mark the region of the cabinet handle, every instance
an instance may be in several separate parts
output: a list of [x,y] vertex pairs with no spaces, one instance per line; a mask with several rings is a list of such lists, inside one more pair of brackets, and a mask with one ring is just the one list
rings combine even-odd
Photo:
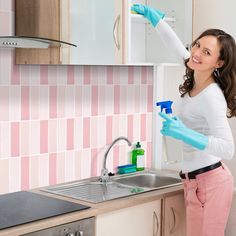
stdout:
[[76,236],[83,236],[84,234],[84,232],[82,231],[80,231],[76,233]]
[[114,23],[113,28],[113,36],[114,42],[118,50],[120,50],[119,34],[119,29],[120,19],[120,15],[118,15]]
[[153,236],[157,236],[159,231],[159,222],[158,217],[155,211],[153,213]]
[[173,223],[174,221],[172,228],[170,230],[170,234],[171,234],[175,231],[176,223],[176,216],[175,211],[173,207],[171,207],[171,211],[173,216]]
[[171,161],[165,160],[165,163],[168,164],[174,164],[180,162],[182,161],[176,160]]

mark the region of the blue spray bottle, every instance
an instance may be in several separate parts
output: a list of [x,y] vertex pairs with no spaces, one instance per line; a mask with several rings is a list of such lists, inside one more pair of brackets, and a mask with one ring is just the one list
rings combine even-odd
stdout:
[[[178,147],[178,141],[170,138],[170,137],[163,136],[163,151],[165,155],[165,163],[166,161],[169,165],[170,164],[178,162],[178,157],[177,157],[175,152],[176,148],[177,145]],[[164,101],[158,102],[157,101],[156,106],[160,106],[161,110],[161,112],[165,112],[167,114],[172,117],[172,107],[173,101],[167,100],[168,101]]]

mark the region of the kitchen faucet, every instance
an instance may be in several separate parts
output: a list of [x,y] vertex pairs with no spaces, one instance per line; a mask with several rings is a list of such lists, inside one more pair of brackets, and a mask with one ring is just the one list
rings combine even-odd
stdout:
[[101,176],[100,181],[104,183],[106,183],[109,179],[109,172],[107,168],[106,167],[106,163],[108,154],[110,150],[114,145],[117,142],[121,140],[125,140],[128,144],[130,146],[133,144],[125,137],[121,136],[114,140],[108,148],[106,152],[105,153],[103,163],[103,167],[101,171]]

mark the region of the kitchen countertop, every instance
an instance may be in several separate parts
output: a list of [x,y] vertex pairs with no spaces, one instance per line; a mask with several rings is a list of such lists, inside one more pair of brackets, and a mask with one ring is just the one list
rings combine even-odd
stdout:
[[39,189],[32,190],[32,192],[38,193],[47,196],[53,197],[59,199],[65,200],[85,205],[92,207],[91,208],[84,210],[66,214],[41,220],[2,230],[0,230],[0,236],[15,236],[24,234],[36,231],[55,226],[90,217],[95,216],[124,208],[130,207],[141,204],[157,200],[183,191],[183,186],[181,185],[163,189],[155,190],[122,198],[107,201],[99,203],[91,203],[84,201],[74,199],[53,194],[44,192]]

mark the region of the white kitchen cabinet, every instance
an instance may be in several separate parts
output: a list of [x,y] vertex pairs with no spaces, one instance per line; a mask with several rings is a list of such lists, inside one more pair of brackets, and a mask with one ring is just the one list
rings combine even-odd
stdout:
[[[122,10],[123,8],[122,1],[118,0],[70,0],[69,13],[70,18],[69,27],[71,33],[70,36],[70,41],[78,45],[78,47],[73,49],[70,54],[70,64],[117,64],[122,63],[123,39],[123,32],[122,27],[124,18]],[[66,15],[63,20],[64,23],[67,16]],[[66,65],[66,61],[62,63]]]
[[[17,64],[63,64],[86,65],[103,65],[126,64],[141,64],[154,63],[175,62],[174,54],[168,51],[168,43],[166,47],[154,29],[143,16],[135,14],[131,14],[130,7],[134,3],[138,1],[130,0],[53,0],[48,1],[47,5],[52,5],[55,7],[47,7],[42,0],[35,0],[34,4],[29,0],[22,0],[17,3],[16,13],[17,19],[16,31],[18,35],[53,38],[75,44],[79,47],[70,47],[64,46],[53,49],[57,53],[52,57],[49,50],[23,49],[17,50]],[[176,32],[186,46],[192,42],[192,0],[140,0],[139,2],[161,10],[166,13],[166,20]],[[25,27],[30,21],[32,27]],[[45,22],[55,22],[54,26]],[[35,12],[35,14],[28,14],[28,12]],[[57,17],[55,21],[54,15]],[[52,32],[56,31],[52,36]]]
[[[126,64],[133,63],[173,63],[178,62],[174,54],[170,51],[168,46],[169,42],[164,43],[160,38],[157,32],[154,28],[143,16],[136,14],[131,14],[129,11],[128,19],[126,22],[127,37],[126,46]],[[192,0],[157,0],[142,0],[137,3],[144,4],[160,10],[166,13],[164,20],[170,25],[177,34],[182,42],[187,48],[192,42]],[[130,0],[128,8],[130,9],[131,5],[138,1]]]
[[163,215],[163,236],[186,236],[186,217],[185,208],[184,197],[183,193],[175,195],[164,198],[164,202],[163,207],[164,208]]
[[[62,64],[109,64],[122,64],[171,63],[176,62],[175,56],[168,48],[168,44],[162,42],[157,32],[143,16],[131,13],[130,9],[133,3],[137,3],[135,0],[122,1],[118,0],[70,0],[70,4],[64,3],[69,9],[65,15],[62,15],[62,22],[64,22],[62,32],[70,30],[62,35],[68,35],[69,38],[62,38],[62,40],[69,41],[79,46],[76,48],[65,48],[62,55]],[[192,0],[141,0],[137,2],[159,9],[166,13],[165,19],[178,35],[186,47],[192,42]],[[70,16],[67,22],[68,16]]]
[[139,205],[123,209],[96,216],[96,236],[118,236],[122,235],[127,236],[161,236],[161,200],[155,201]]
[[96,236],[121,236],[119,235],[129,236],[186,236],[186,219],[184,197],[183,192],[168,196],[163,199],[151,202],[106,213],[96,216]]
[[125,21],[124,1],[116,0],[48,0],[37,0],[33,1],[29,0],[16,1],[16,35],[36,37],[42,37],[59,40],[69,40],[66,42],[72,42],[78,47],[70,47],[63,45],[47,49],[26,49],[24,48],[16,50],[16,64],[58,64],[91,65],[122,64],[124,60],[124,29]]

